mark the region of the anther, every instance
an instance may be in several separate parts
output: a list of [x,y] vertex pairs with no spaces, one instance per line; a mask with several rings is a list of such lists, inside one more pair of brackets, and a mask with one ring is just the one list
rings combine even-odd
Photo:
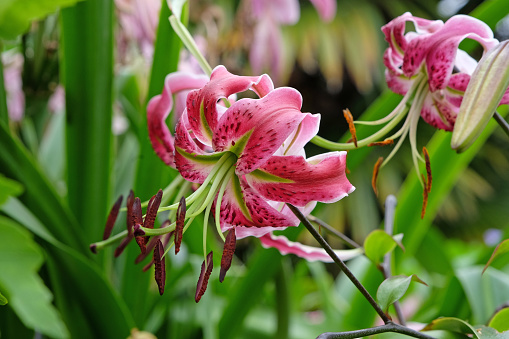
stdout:
[[428,200],[428,192],[429,194],[428,188],[427,190],[428,185],[427,181],[423,174],[421,174],[423,182],[424,182],[425,186],[423,192],[423,203],[421,211],[421,219],[423,219],[426,211]]
[[221,266],[219,278],[219,282],[223,282],[225,276],[231,265],[232,259],[235,251],[236,243],[236,239],[235,228],[232,228],[228,233],[225,240],[223,252],[221,260]]
[[117,200],[110,211],[109,215],[108,216],[105,228],[103,235],[103,240],[104,240],[108,239],[111,234],[114,225],[118,215],[123,198],[122,194]]
[[386,140],[378,142],[374,142],[370,143],[367,145],[368,147],[377,146],[383,146],[390,145],[394,144],[394,140],[392,139],[386,139]]
[[380,168],[381,165],[383,161],[383,157],[379,157],[374,167],[372,179],[372,187],[376,195],[378,196],[377,185],[377,180]]
[[92,243],[89,247],[92,253],[97,254],[97,247],[95,243],[93,245]]
[[349,129],[352,136],[352,140],[356,148],[357,146],[357,139],[355,126],[353,117],[349,109],[344,109],[343,112],[343,114],[348,124]]
[[164,254],[164,247],[160,240],[158,240],[155,246],[153,257],[155,268],[155,280],[158,286],[159,292],[161,296],[164,292],[165,283],[166,277],[165,264],[165,260],[163,256]]
[[185,220],[186,208],[186,204],[185,197],[182,197],[178,206],[177,211],[175,233],[174,244],[175,242],[175,254],[177,254],[180,250],[182,239]]
[[143,220],[141,204],[140,198],[136,197],[132,208],[132,213],[133,229],[135,236],[136,241],[142,253],[146,253],[146,238],[142,236],[136,234],[140,232],[142,230],[138,228],[143,224]]
[[[137,264],[144,260],[152,249],[154,249],[158,241],[162,238],[163,240],[163,246],[165,246],[168,244],[169,240],[173,234],[173,232],[169,232],[171,233],[166,234],[163,236],[154,236],[150,238],[146,246],[146,253],[140,253],[135,260],[135,264]],[[161,229],[169,226],[171,221],[167,220],[161,225]]]
[[213,252],[211,251],[207,256],[206,260],[202,263],[200,276],[198,281],[197,286],[195,297],[195,302],[198,303],[205,292],[207,287],[208,281],[213,268]]
[[134,203],[135,198],[134,193],[131,189],[127,199],[126,205],[127,209],[127,214],[126,221],[127,225],[128,235],[132,237],[132,229],[135,223],[134,221],[134,217],[132,213],[132,211]]
[[152,197],[149,202],[147,209],[147,211],[144,222],[143,227],[148,228],[153,228],[159,207],[161,202],[163,191],[160,189],[157,194]]
[[430,159],[429,154],[426,148],[424,146],[423,148],[423,152],[425,161],[427,178],[427,183],[426,188],[429,194],[430,190],[431,192],[432,181],[432,177]]

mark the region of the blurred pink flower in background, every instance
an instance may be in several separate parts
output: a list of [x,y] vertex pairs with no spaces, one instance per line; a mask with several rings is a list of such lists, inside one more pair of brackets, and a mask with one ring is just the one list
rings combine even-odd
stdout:
[[4,80],[7,99],[7,105],[10,121],[19,121],[23,118],[25,110],[25,95],[23,91],[22,75],[23,63],[24,62],[23,57],[20,53],[15,53],[5,52],[2,54],[2,58],[4,73]]
[[[252,0],[252,15],[257,22],[254,28],[254,35],[249,57],[253,73],[258,74],[268,70],[275,83],[279,83],[283,69],[283,49],[284,43],[280,26],[285,25],[293,25],[297,23],[300,17],[300,9],[298,0]],[[336,13],[336,0],[311,0],[322,20],[327,23],[332,20]]]

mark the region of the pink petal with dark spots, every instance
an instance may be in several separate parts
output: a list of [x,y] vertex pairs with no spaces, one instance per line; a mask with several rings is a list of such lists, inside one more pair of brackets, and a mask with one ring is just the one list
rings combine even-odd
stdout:
[[[277,209],[250,187],[242,180],[235,177],[228,184],[222,199],[220,212],[221,228],[223,231],[229,229],[233,226],[258,227],[262,228],[267,227],[281,227],[298,226],[299,220],[292,214],[286,214]],[[241,237],[237,231],[237,238]]]
[[436,128],[442,129],[448,131],[452,131],[459,107],[454,106],[449,102],[445,100],[438,100],[434,94],[430,92],[428,92],[423,104],[421,112],[421,116],[427,123]]
[[413,79],[411,79],[403,75],[397,75],[390,71],[391,70],[386,70],[385,72],[385,76],[387,84],[390,90],[397,94],[404,95],[407,93],[411,86],[413,82]]
[[[346,176],[346,152],[330,152],[307,159],[299,156],[272,156],[259,170],[246,175],[246,179],[249,185],[265,198],[269,200],[290,203],[297,206],[304,206],[312,201],[318,201],[328,203],[336,202],[350,193],[355,189],[348,180]],[[271,175],[266,177],[265,173]]]
[[[263,248],[277,248],[283,255],[292,254],[296,255],[309,261],[333,262],[332,258],[329,256],[323,248],[308,246],[297,242],[293,242],[282,236],[277,236],[269,233],[260,238]],[[351,250],[336,250],[335,252],[338,257],[344,261],[357,257],[363,253],[362,249],[355,249]]]
[[217,66],[213,71],[211,75],[210,80],[205,86],[198,90],[193,91],[189,93],[186,103],[190,127],[194,132],[196,138],[205,144],[210,145],[212,140],[213,132],[216,128],[218,120],[220,116],[217,108],[219,99],[228,97],[233,94],[242,92],[250,89],[256,92],[261,98],[274,89],[271,79],[266,75],[256,77],[240,76],[234,75],[227,71],[224,66]]
[[244,148],[237,151],[238,158],[236,173],[240,175],[251,172],[261,165],[277,151],[290,134],[294,132],[306,115],[301,112],[302,97],[299,92],[291,88],[279,88],[272,91],[261,99],[241,99],[229,108],[222,117],[214,134],[213,145],[216,152],[233,149],[232,145],[238,143],[241,138],[250,133],[249,138]]
[[[153,97],[149,102],[147,108],[147,123],[149,132],[149,136],[152,146],[159,157],[169,166],[174,166],[173,161],[173,137],[170,132],[166,123],[166,119],[170,113],[173,107],[173,102],[172,95],[181,92],[185,92],[202,87],[208,81],[208,77],[201,75],[196,75],[182,72],[170,73],[166,78],[162,94]],[[183,112],[176,112],[175,115],[179,117]]]
[[319,129],[320,119],[321,118],[319,114],[306,114],[304,118],[299,125],[295,131],[291,133],[283,143],[281,147],[275,153],[275,155],[296,155],[305,156],[304,147],[318,132]]

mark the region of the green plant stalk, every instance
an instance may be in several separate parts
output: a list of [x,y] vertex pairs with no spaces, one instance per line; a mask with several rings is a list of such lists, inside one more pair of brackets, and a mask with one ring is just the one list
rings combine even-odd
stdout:
[[[3,65],[2,61],[0,59],[0,124],[3,124],[6,128],[8,125],[8,113],[6,95],[4,78]],[[3,44],[1,40],[0,41],[0,56],[3,51]]]
[[301,211],[291,204],[287,203],[287,205],[290,209],[297,217],[324,249],[334,261],[345,275],[346,275],[366,299],[384,322],[387,325],[390,321],[390,320],[366,289],[348,268],[344,262],[338,257],[330,246],[316,230],[309,221],[301,212]]
[[317,339],[352,339],[369,336],[381,333],[385,333],[390,332],[403,334],[411,337],[423,339],[436,339],[432,337],[420,332],[411,329],[391,322],[381,326],[365,329],[353,331],[343,332],[330,332],[324,333],[318,336]]
[[[171,13],[166,1],[162,1],[162,5],[155,44],[154,56],[153,61],[147,98],[147,102],[152,97],[161,93],[163,89],[166,75],[177,70],[180,52],[182,44],[179,37],[174,32],[168,20]],[[141,124],[139,128],[140,153],[134,190],[135,194],[143,201],[147,200],[153,195],[162,187],[166,187],[175,173],[165,164],[159,158],[155,153],[149,141],[145,106],[142,112]],[[187,21],[187,4],[182,15],[182,20]]]
[[507,135],[509,136],[509,125],[505,119],[497,112],[495,112],[493,117],[495,120]]
[[288,273],[285,267],[285,260],[281,260],[279,269],[275,276],[276,309],[277,319],[277,330],[274,338],[282,339],[286,339],[289,337],[290,315],[290,291],[291,287],[289,281]]
[[63,81],[66,93],[66,112],[67,182],[69,206],[76,216],[82,228],[86,229],[87,243],[93,242],[102,231],[108,210],[110,189],[112,105],[113,61],[113,1],[89,0],[62,10],[63,58]]

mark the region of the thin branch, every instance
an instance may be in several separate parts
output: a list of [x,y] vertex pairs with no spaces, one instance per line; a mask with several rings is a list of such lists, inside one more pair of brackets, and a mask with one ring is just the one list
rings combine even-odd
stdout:
[[365,288],[362,284],[353,274],[348,268],[344,262],[338,257],[330,246],[324,239],[317,231],[310,222],[301,212],[301,211],[291,204],[287,203],[287,205],[290,209],[304,225],[312,235],[320,244],[324,249],[331,257],[334,261],[345,274],[352,282],[355,286],[363,295],[371,305],[380,317],[384,322],[386,324],[390,322],[390,320],[377,303]]
[[329,232],[335,235],[345,242],[346,243],[353,248],[360,248],[361,246],[351,239],[342,233],[338,231],[320,219],[315,217],[309,214],[308,218],[310,221],[315,223],[324,228]]
[[317,337],[317,339],[351,339],[363,337],[381,333],[392,332],[398,333],[410,336],[415,338],[426,339],[435,339],[435,338],[420,332],[411,329],[407,327],[396,324],[392,322],[389,322],[384,325],[372,328],[365,329],[353,331],[343,332],[327,332],[322,334]]
[[497,112],[495,111],[493,118],[494,116],[494,118],[507,135],[509,136],[509,125],[505,119]]
[[[391,236],[393,235],[395,210],[397,203],[396,196],[390,195],[386,198],[385,205],[385,223],[384,221],[385,232]],[[385,279],[389,279],[392,275],[391,264],[391,253],[387,253],[384,257],[383,262],[381,266],[381,270]],[[393,305],[398,319],[401,325],[405,326],[406,324],[400,305],[399,301],[395,301]]]

